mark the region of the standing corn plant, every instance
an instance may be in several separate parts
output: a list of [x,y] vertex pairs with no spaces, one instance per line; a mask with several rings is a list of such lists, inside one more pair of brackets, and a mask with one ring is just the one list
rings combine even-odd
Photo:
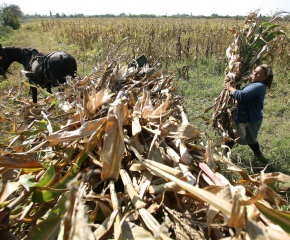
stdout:
[[[273,52],[271,45],[274,39],[281,35],[285,35],[281,25],[272,23],[279,17],[282,12],[277,13],[273,15],[269,22],[260,22],[258,19],[259,10],[254,11],[245,20],[244,28],[236,27],[229,31],[233,33],[235,39],[233,43],[227,48],[226,53],[228,60],[228,65],[225,71],[225,79],[224,84],[230,83],[235,88],[240,89],[241,85],[249,80],[250,80],[252,72],[255,66],[263,62],[270,64],[274,61]],[[236,129],[232,121],[231,122],[233,112],[236,108],[237,104],[236,100],[230,96],[230,92],[224,89],[216,99],[214,107],[214,111],[212,119],[213,121],[213,129],[220,130],[227,136],[230,129],[235,133]]]

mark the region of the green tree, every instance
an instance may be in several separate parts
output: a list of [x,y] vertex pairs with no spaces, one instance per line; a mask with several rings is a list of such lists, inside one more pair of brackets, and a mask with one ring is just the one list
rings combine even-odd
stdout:
[[21,27],[21,23],[20,18],[22,18],[23,14],[23,13],[19,7],[19,6],[12,4],[13,5],[8,5],[4,3],[0,8],[0,21],[3,26],[8,26],[15,30],[19,29]]

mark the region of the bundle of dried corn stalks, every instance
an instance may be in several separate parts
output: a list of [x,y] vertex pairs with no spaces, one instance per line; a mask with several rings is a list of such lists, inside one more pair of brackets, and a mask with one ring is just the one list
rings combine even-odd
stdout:
[[[236,237],[240,239],[289,239],[289,212],[273,209],[288,203],[275,191],[286,190],[277,186],[271,188],[264,183],[265,175],[251,176],[230,162],[213,153],[210,140],[206,139],[202,132],[197,131],[188,121],[180,97],[173,94],[177,86],[172,75],[166,75],[156,68],[151,68],[147,65],[141,68],[133,65],[120,66],[123,57],[119,56],[98,66],[92,74],[81,79],[68,80],[65,92],[54,94],[42,102],[36,108],[23,98],[17,99],[25,105],[21,109],[22,115],[27,122],[15,127],[13,133],[17,136],[12,138],[1,152],[0,161],[1,187],[0,235],[7,239],[109,239],[230,239]],[[219,171],[221,163],[225,168],[239,173],[242,179],[238,182],[229,182]],[[267,176],[275,180],[287,182],[290,177],[283,175]]]
[[[274,59],[274,51],[272,47],[275,43],[275,38],[285,34],[281,25],[272,23],[284,12],[275,13],[269,22],[260,22],[258,19],[259,10],[256,11],[250,14],[245,20],[245,24],[242,28],[237,26],[230,30],[233,34],[235,39],[233,43],[227,49],[226,53],[228,60],[228,65],[225,71],[225,79],[224,84],[230,83],[235,88],[240,89],[241,85],[251,79],[251,75],[255,67],[260,64],[263,63],[271,64]],[[227,134],[229,130],[236,132],[236,127],[233,120],[231,122],[232,112],[237,108],[237,103],[235,99],[231,97],[228,90],[223,90],[215,101],[213,117],[213,127],[226,135],[228,139]]]

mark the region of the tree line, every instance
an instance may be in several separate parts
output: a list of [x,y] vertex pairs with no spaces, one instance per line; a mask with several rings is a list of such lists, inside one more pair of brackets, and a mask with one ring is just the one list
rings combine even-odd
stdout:
[[165,15],[145,14],[130,14],[121,13],[116,15],[114,14],[109,14],[93,15],[75,14],[71,14],[67,15],[63,13],[62,14],[56,13],[55,15],[49,14],[51,15],[41,15],[36,13],[32,15],[26,14],[22,17],[25,19],[36,18],[126,18],[161,18],[159,17],[166,18],[217,18],[234,18],[239,20],[245,18],[245,16],[238,16],[240,15],[235,16],[231,16],[227,15],[226,16],[215,14],[210,15],[212,16],[185,14]]

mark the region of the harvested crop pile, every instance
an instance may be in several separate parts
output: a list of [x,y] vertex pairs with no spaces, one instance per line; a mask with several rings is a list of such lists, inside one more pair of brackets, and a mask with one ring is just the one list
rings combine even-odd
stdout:
[[[39,103],[37,109],[23,98],[17,98],[23,105],[19,112],[24,120],[20,126],[16,125],[12,133],[16,135],[4,146],[0,157],[1,191],[0,234],[6,239],[154,239],[230,239],[235,236],[239,239],[288,239],[290,231],[289,212],[276,209],[288,203],[276,192],[288,190],[289,177],[281,174],[251,176],[227,160],[213,153],[211,141],[188,122],[180,97],[174,94],[177,84],[172,75],[164,73],[156,68],[145,65],[141,68],[133,64],[121,66],[123,56],[113,55],[114,59],[106,61],[98,66],[92,74],[80,79],[76,78],[68,81],[64,93],[56,93]],[[227,180],[219,171],[222,168],[236,172],[241,175],[241,180],[237,182]]]

